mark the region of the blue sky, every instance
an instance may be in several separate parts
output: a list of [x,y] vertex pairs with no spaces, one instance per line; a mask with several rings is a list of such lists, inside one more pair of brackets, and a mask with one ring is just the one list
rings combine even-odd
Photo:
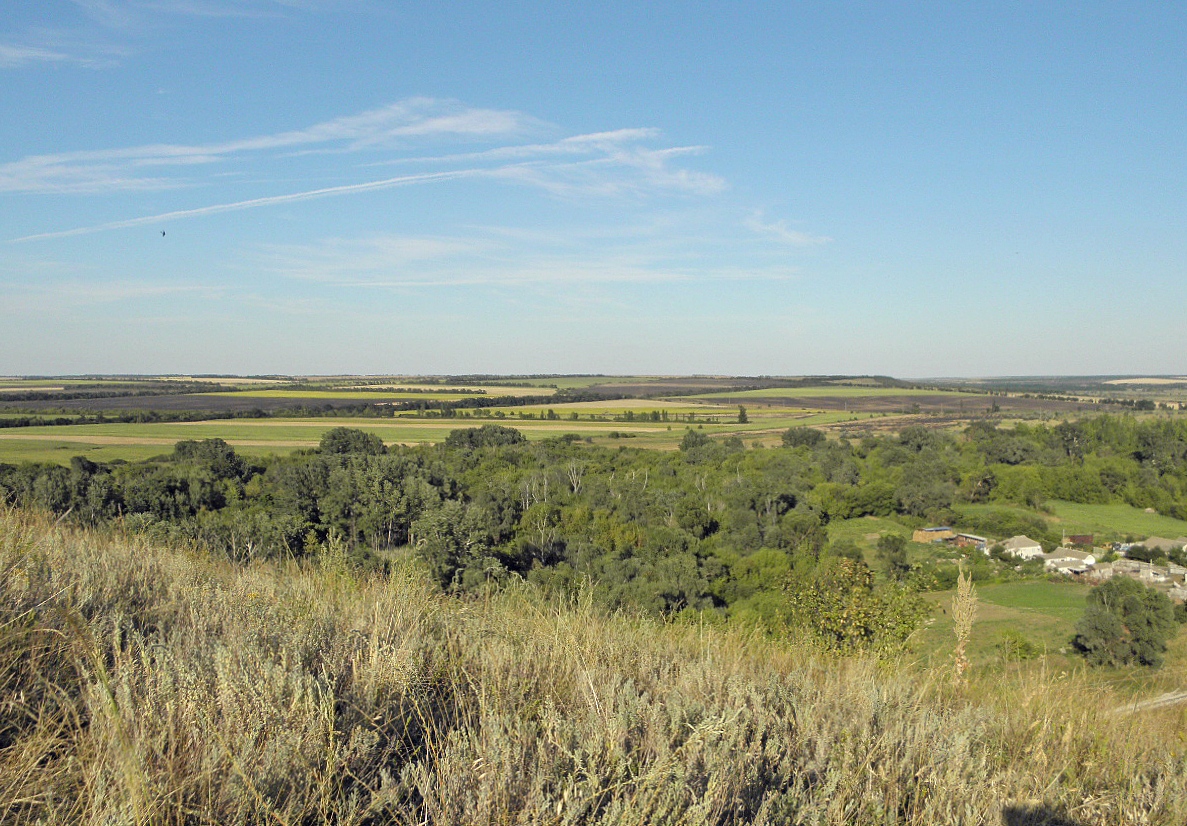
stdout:
[[1187,9],[1182,4],[722,3],[411,3],[317,0],[49,0],[9,5],[0,19],[0,373],[708,373],[749,374],[886,373],[896,377],[1187,372]]

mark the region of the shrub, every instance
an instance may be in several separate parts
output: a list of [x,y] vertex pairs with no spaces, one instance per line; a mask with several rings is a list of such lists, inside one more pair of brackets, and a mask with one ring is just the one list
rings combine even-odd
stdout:
[[325,454],[347,455],[352,454],[379,455],[386,453],[386,448],[382,440],[376,435],[356,428],[336,427],[326,432],[320,440],[319,451]]
[[475,449],[483,447],[497,447],[521,444],[527,441],[521,432],[515,429],[499,425],[488,424],[477,428],[458,429],[451,431],[445,441],[445,446],[449,448],[462,449]]
[[1176,631],[1173,607],[1168,597],[1127,577],[1114,577],[1089,593],[1085,613],[1076,626],[1075,647],[1083,653],[1091,665],[1122,665],[1139,664],[1154,667],[1161,666],[1169,637]]
[[825,441],[825,434],[819,430],[807,427],[791,427],[782,434],[782,441],[785,447],[814,447]]
[[1004,660],[1019,661],[1034,659],[1041,653],[1039,647],[1022,633],[1016,629],[1008,628],[1001,632],[998,648]]

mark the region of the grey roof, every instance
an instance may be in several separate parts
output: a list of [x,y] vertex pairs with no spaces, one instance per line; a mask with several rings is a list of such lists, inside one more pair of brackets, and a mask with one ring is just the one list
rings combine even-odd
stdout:
[[1060,548],[1050,553],[1042,555],[1045,560],[1069,560],[1084,561],[1091,557],[1095,558],[1095,555],[1091,553],[1068,548]]
[[1040,543],[1024,535],[1019,535],[1010,538],[1002,543],[1004,548],[1008,550],[1012,550],[1027,547],[1039,547]]
[[1142,543],[1147,549],[1163,551],[1178,550],[1183,549],[1185,542],[1181,539],[1174,540],[1162,537],[1150,536]]

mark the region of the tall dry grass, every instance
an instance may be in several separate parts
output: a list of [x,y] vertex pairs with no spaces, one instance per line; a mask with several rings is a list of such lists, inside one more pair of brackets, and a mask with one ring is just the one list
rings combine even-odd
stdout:
[[1081,686],[1063,675],[1021,677],[978,703],[951,686],[950,674],[919,675],[893,663],[821,657],[805,647],[735,632],[676,626],[599,611],[586,600],[558,605],[523,587],[468,603],[441,596],[410,568],[388,578],[358,578],[338,559],[315,569],[278,565],[243,568],[132,538],[77,532],[25,513],[0,514],[0,823],[55,824],[541,824],[782,823],[867,824],[1182,823],[1187,821],[1187,767],[1153,720],[1107,714],[1108,697],[1074,698]]

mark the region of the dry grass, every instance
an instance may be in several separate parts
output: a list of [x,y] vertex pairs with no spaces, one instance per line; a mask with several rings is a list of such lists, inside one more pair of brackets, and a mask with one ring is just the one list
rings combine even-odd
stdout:
[[230,566],[182,549],[158,547],[139,539],[75,532],[33,516],[0,512],[0,823],[59,824],[360,824],[779,823],[868,824],[1183,823],[1187,818],[1187,768],[1152,717],[1108,715],[1109,697],[1068,698],[1090,689],[1065,676],[1030,675],[996,687],[1009,702],[973,702],[943,674],[917,676],[890,662],[823,658],[804,648],[748,635],[606,615],[587,602],[557,605],[524,588],[466,603],[440,596],[411,568],[388,578],[359,578],[334,558],[317,568]]

